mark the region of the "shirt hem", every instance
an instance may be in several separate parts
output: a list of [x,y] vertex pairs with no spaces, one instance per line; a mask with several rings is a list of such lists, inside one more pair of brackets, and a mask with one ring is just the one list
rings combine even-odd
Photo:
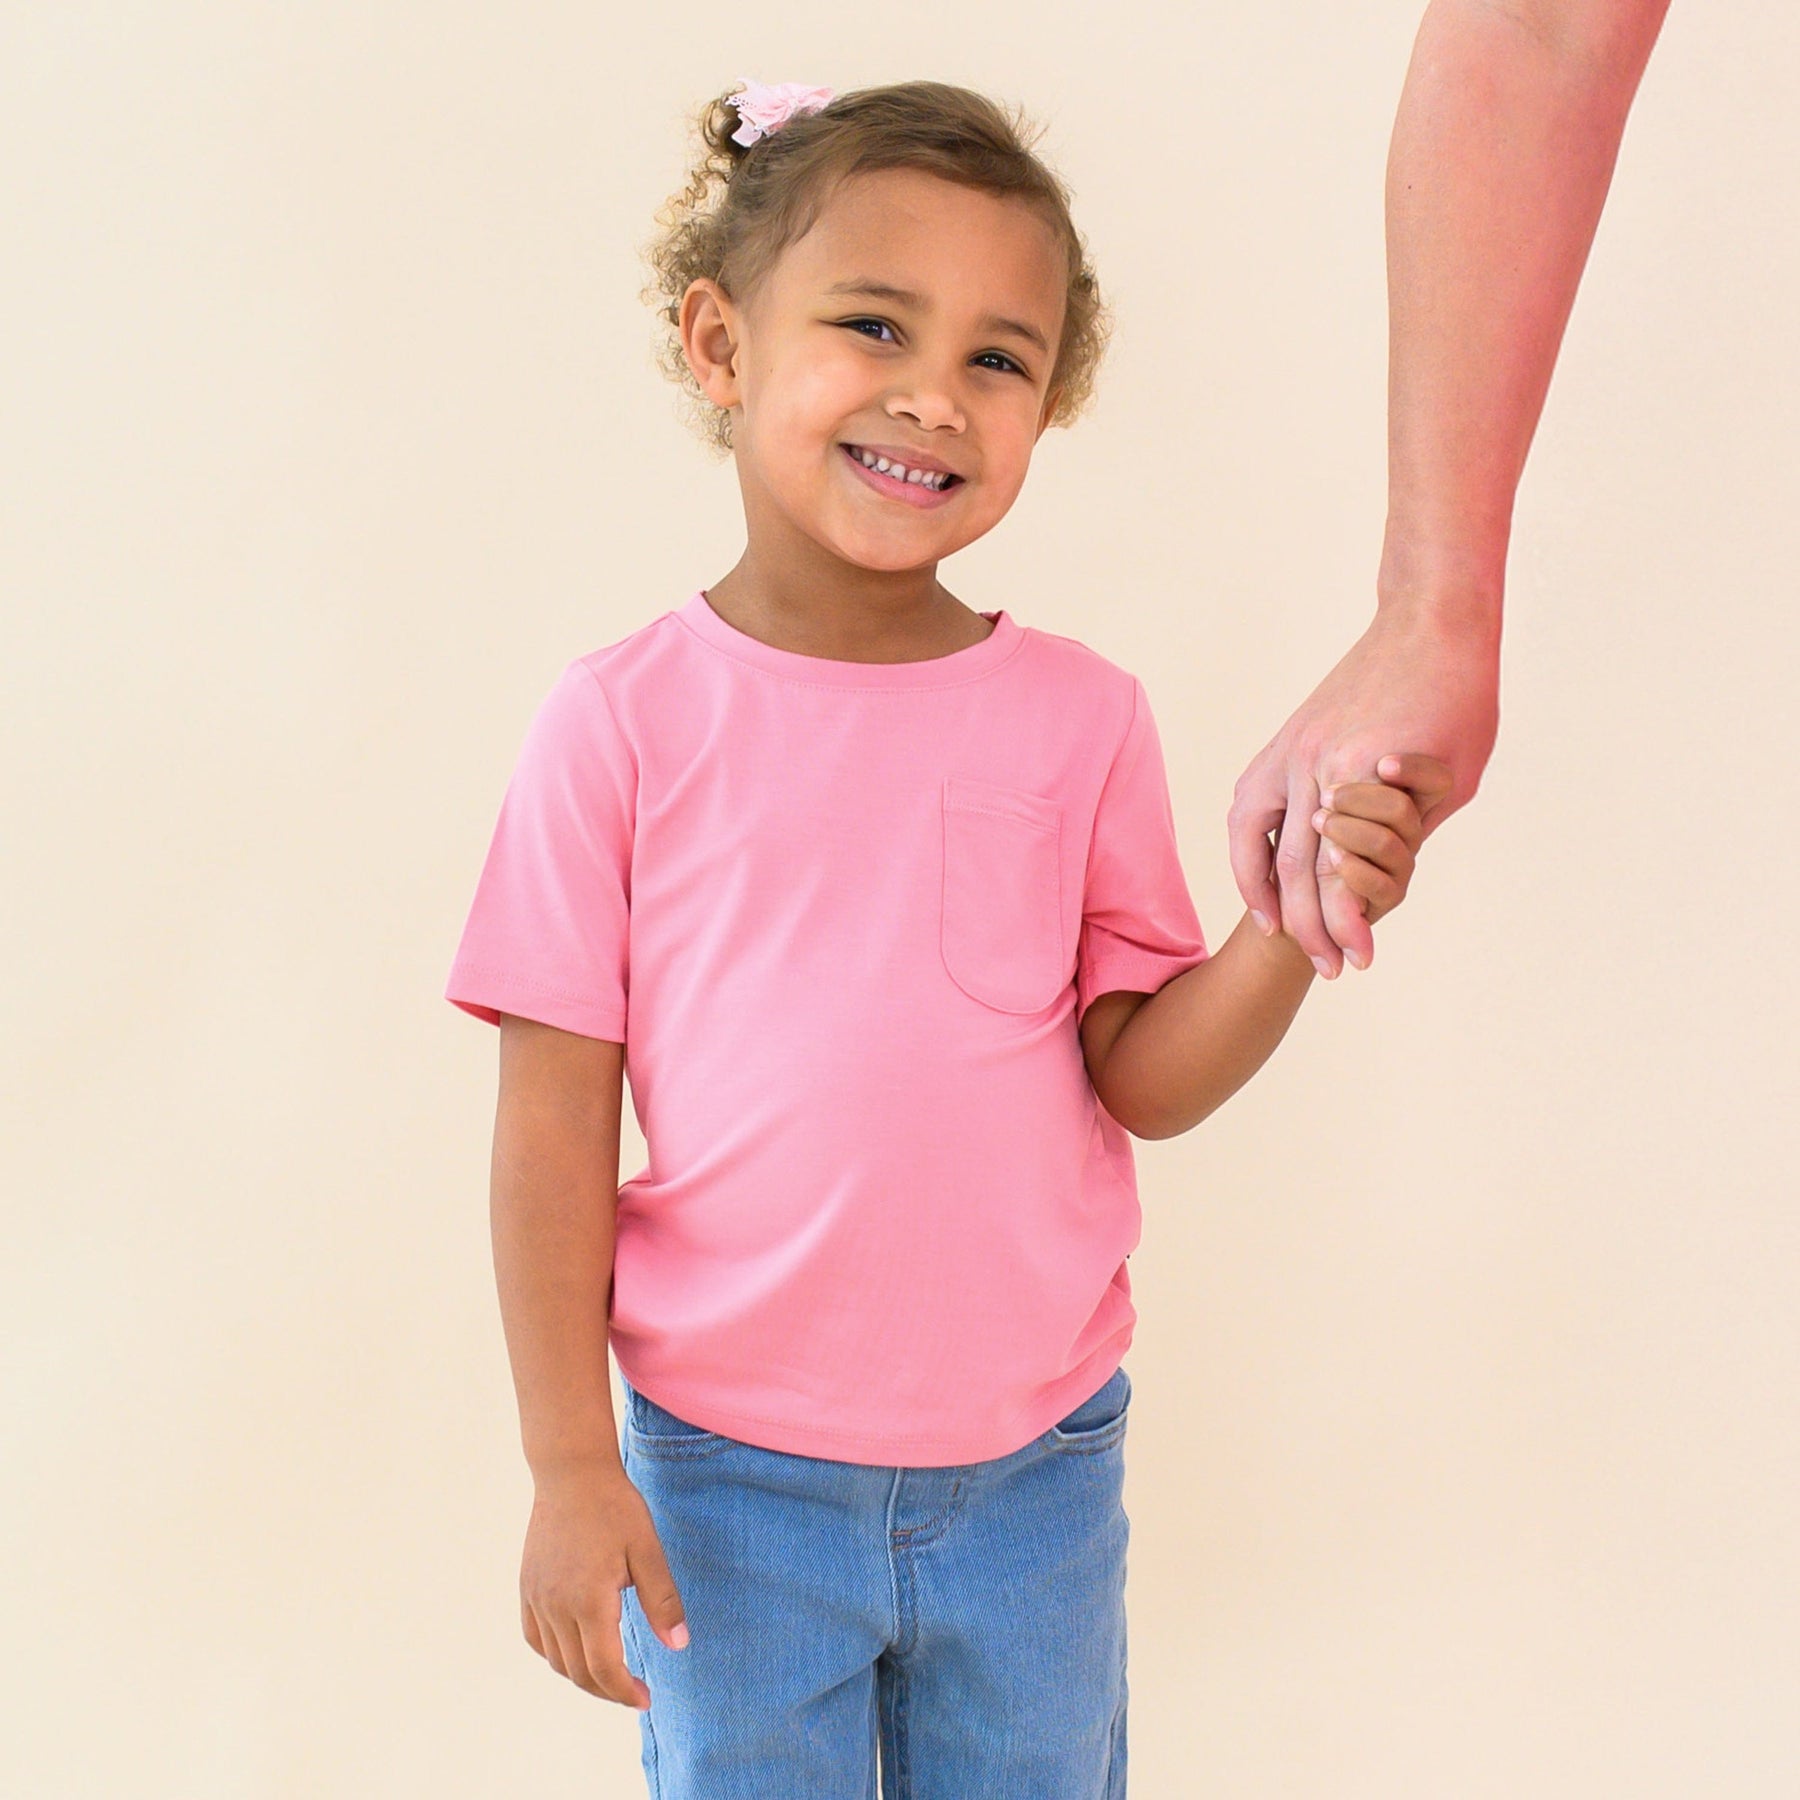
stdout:
[[[1080,1381],[1065,1377],[1070,1398],[1057,1398],[1024,1414],[1023,1426],[1010,1427],[999,1450],[973,1438],[950,1438],[921,1434],[872,1434],[829,1427],[797,1425],[791,1420],[728,1411],[703,1400],[689,1400],[667,1391],[659,1393],[636,1377],[615,1348],[613,1354],[629,1386],[676,1416],[700,1428],[779,1453],[886,1467],[945,1467],[992,1461],[1017,1453],[1090,1398],[1115,1374],[1131,1344],[1130,1330],[1121,1341],[1116,1338],[1086,1361]],[[859,1449],[868,1454],[848,1455],[844,1452]]]

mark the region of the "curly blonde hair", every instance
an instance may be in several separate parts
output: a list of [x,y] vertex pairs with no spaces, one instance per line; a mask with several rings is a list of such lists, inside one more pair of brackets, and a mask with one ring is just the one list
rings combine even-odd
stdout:
[[710,447],[722,455],[732,450],[731,413],[708,400],[688,365],[680,342],[680,301],[695,278],[708,277],[739,300],[752,293],[786,247],[806,233],[836,182],[856,172],[913,168],[992,195],[1014,197],[1039,210],[1065,245],[1068,274],[1065,319],[1048,389],[1057,396],[1046,425],[1068,426],[1085,411],[1113,324],[1070,210],[1068,187],[1031,149],[1041,134],[1018,109],[1006,110],[973,90],[934,81],[913,81],[839,93],[821,110],[796,115],[748,148],[732,140],[740,117],[725,94],[708,101],[693,118],[703,149],[685,184],[654,215],[663,230],[641,247],[655,278],[640,291],[665,324],[654,357],[661,372],[684,389],[693,420]]

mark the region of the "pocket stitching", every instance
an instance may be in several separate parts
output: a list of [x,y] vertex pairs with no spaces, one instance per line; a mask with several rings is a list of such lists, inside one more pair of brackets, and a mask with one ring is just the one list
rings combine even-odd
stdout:
[[941,816],[958,813],[1001,819],[1050,838],[1056,888],[1052,900],[1055,940],[1055,961],[1058,983],[1040,1002],[1021,1006],[994,1000],[968,986],[953,965],[949,939],[951,865],[948,832],[946,828],[942,894],[940,898],[940,957],[955,986],[979,1004],[1001,1012],[1021,1015],[1042,1011],[1068,983],[1062,974],[1066,963],[1062,854],[1063,809],[1058,803],[1034,792],[966,777],[947,776],[943,790]]
[[634,1392],[626,1420],[633,1445],[645,1454],[657,1457],[703,1456],[724,1448],[732,1441],[727,1435],[701,1427],[675,1433],[647,1430],[643,1422],[645,1404],[656,1405],[648,1397]]
[[[1098,1453],[1110,1448],[1124,1436],[1128,1425],[1133,1391],[1128,1377],[1119,1412],[1110,1420],[1071,1432],[1062,1431],[1060,1422],[1051,1425],[1047,1430],[1053,1449],[1075,1453]],[[1102,1389],[1091,1398],[1097,1398]]]

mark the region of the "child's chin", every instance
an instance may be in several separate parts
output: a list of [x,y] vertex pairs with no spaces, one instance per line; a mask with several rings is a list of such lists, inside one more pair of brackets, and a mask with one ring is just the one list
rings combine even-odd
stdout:
[[914,551],[903,551],[859,544],[849,549],[840,549],[839,553],[846,562],[871,572],[899,574],[930,566],[940,559],[943,552],[934,552],[930,557],[921,557]]
[[948,547],[932,547],[928,554],[920,552],[920,545],[885,540],[868,531],[815,531],[814,538],[834,555],[857,569],[866,569],[873,574],[905,574],[906,569],[927,569],[950,554]]

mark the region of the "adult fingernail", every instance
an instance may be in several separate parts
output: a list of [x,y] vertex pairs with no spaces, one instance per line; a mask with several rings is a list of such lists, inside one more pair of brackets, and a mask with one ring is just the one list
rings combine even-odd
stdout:
[[684,1621],[671,1628],[670,1634],[670,1643],[677,1650],[686,1648],[690,1640],[689,1630]]

